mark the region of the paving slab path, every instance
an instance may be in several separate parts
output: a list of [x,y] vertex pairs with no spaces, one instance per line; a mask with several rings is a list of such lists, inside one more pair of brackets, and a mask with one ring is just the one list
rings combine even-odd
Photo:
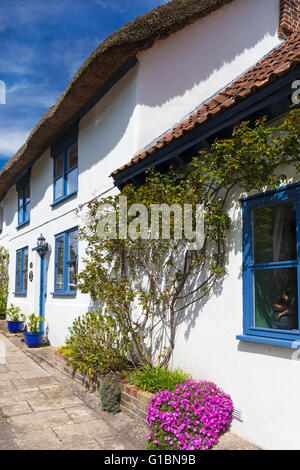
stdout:
[[5,346],[5,358],[1,360],[0,367],[0,450],[16,449],[25,450],[119,450],[132,450],[145,448],[146,429],[122,413],[114,416],[101,411],[100,402],[96,396],[88,392],[82,387],[53,369],[44,362],[42,366],[34,361],[4,335],[0,333],[0,340]]
[[[22,342],[22,337],[6,335],[0,332],[0,343],[5,350],[5,357],[0,356],[0,450],[143,450],[146,446],[146,440],[147,428],[123,413],[115,415],[102,411],[98,394],[89,392],[83,386],[63,374],[54,367],[54,348],[49,347],[36,350],[26,350]],[[254,449],[256,448],[228,431],[220,440],[215,450],[227,450]]]

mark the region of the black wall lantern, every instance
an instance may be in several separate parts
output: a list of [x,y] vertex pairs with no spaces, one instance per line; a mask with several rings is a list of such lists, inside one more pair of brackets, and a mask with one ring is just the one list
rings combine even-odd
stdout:
[[41,234],[39,238],[37,240],[37,250],[39,254],[39,255],[43,256],[47,253],[48,249],[48,244],[42,234]]

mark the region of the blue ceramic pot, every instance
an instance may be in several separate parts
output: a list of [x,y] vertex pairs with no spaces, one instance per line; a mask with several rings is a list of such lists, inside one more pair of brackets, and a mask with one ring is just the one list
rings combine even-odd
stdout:
[[22,331],[24,327],[24,321],[11,321],[7,320],[8,331],[11,333],[17,333]]
[[33,333],[24,332],[23,334],[24,336],[25,342],[28,347],[40,347],[43,341],[43,332]]

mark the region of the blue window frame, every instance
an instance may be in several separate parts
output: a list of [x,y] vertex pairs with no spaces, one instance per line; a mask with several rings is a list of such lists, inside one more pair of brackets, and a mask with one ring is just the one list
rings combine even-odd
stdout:
[[78,262],[78,228],[76,227],[55,236],[55,269],[54,290],[54,294],[59,295],[76,295],[77,285],[76,279]]
[[54,156],[54,174],[53,197],[53,205],[65,199],[65,198],[77,193],[78,185],[78,145],[77,138],[72,140],[67,144]]
[[22,294],[26,295],[27,293],[27,287],[28,281],[27,283],[28,269],[28,247],[23,248],[16,251],[16,267],[15,290],[15,294]]
[[243,301],[244,315],[243,326],[244,334],[236,337],[242,340],[296,348],[300,348],[300,319],[299,315],[300,271],[300,184],[283,187],[275,191],[251,197],[242,200],[243,212]]
[[23,225],[29,222],[30,220],[30,182],[28,179],[18,190],[18,227]]

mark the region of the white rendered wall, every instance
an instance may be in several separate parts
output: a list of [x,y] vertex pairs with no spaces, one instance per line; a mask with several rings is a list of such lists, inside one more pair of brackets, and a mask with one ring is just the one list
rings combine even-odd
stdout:
[[260,60],[267,53],[281,42],[277,34],[279,23],[279,0],[237,0],[232,3],[201,19],[166,39],[156,42],[152,48],[138,54],[138,59],[140,63],[137,95],[138,105],[136,111],[138,127],[138,150],[148,145],[159,136],[170,128],[197,107]]
[[113,180],[109,176],[112,171],[131,160],[137,148],[136,139],[136,130],[137,124],[134,112],[136,105],[136,85],[138,66],[136,66],[123,77],[81,120],[79,124],[79,181],[80,191],[79,202],[85,202],[87,198],[94,197],[113,187]]
[[[139,64],[117,83],[101,101],[80,120],[79,127],[79,176],[78,195],[51,209],[53,164],[49,148],[32,168],[31,185],[31,219],[29,225],[17,230],[17,200],[15,187],[11,188],[4,201],[4,226],[0,242],[10,250],[10,302],[20,305],[25,313],[38,312],[39,298],[39,256],[32,251],[41,232],[52,248],[48,260],[46,314],[46,326],[52,346],[62,345],[74,319],[92,306],[89,297],[78,292],[76,298],[59,298],[52,295],[54,287],[54,238],[56,234],[81,223],[81,212],[77,215],[76,208],[113,187],[109,173],[128,162],[141,147],[146,146],[196,107],[247,69],[280,42],[277,36],[279,12],[279,0],[237,0],[231,4],[162,41],[158,41],[151,49],[138,55]],[[203,307],[196,305],[189,311],[189,322],[181,326],[177,339],[173,365],[189,370],[195,378],[211,379],[232,395],[236,407],[242,409],[244,424],[234,422],[233,431],[264,448],[300,448],[300,441],[297,423],[300,417],[298,372],[300,364],[290,360],[291,350],[283,348],[237,342],[235,336],[242,333],[242,292],[241,213],[237,203],[232,210],[234,223],[230,238],[228,273],[219,290]],[[28,284],[27,298],[14,296],[16,250],[29,245],[29,263],[33,262],[34,281]],[[81,269],[85,246],[79,243],[79,270]]]
[[[58,346],[64,344],[69,328],[77,316],[85,313],[93,305],[88,295],[78,292],[76,297],[59,297],[52,294],[54,290],[54,263],[55,235],[83,223],[87,203],[96,196],[112,188],[113,184],[109,176],[113,169],[128,161],[133,154],[135,141],[133,112],[136,102],[136,67],[119,81],[91,111],[83,117],[79,124],[78,147],[78,194],[52,207],[53,197],[53,162],[49,148],[32,167],[30,180],[31,192],[31,201],[30,224],[17,230],[17,195],[15,185],[10,189],[3,202],[4,212],[4,221],[3,232],[0,237],[0,243],[9,248],[10,254],[9,277],[10,277],[9,302],[20,306],[26,315],[39,311],[40,259],[37,253],[32,251],[40,234],[44,235],[50,247],[50,252],[46,259],[46,286],[47,295],[45,307],[45,328],[52,346]],[[32,282],[28,282],[27,297],[14,295],[15,281],[16,250],[26,246],[29,248],[29,265],[32,261],[34,278]],[[79,242],[79,272],[82,268],[84,253],[84,243]]]
[[[9,272],[10,284],[8,302],[20,306],[27,317],[31,312],[39,313],[40,273],[40,258],[36,251],[32,251],[40,234],[44,235],[49,245],[49,253],[45,258],[45,280],[47,296],[45,306],[45,327],[51,344],[56,345],[63,344],[69,328],[76,316],[85,312],[90,304],[89,296],[77,292],[76,298],[66,298],[56,297],[52,294],[54,290],[54,263],[55,235],[78,225],[80,221],[73,210],[76,206],[76,199],[72,199],[59,206],[53,208],[49,205],[53,202],[52,187],[53,162],[48,150],[34,165],[31,172],[31,203],[30,224],[17,230],[17,215],[16,211],[17,195],[15,187],[11,188],[6,197],[4,208],[4,226],[1,243],[9,248],[10,256]],[[28,245],[28,271],[33,271],[33,282],[28,281],[28,290],[26,296],[14,295],[15,285],[16,250]],[[83,254],[82,245],[79,245],[79,263],[81,267],[81,259]],[[33,263],[33,269],[30,268],[30,263]]]

